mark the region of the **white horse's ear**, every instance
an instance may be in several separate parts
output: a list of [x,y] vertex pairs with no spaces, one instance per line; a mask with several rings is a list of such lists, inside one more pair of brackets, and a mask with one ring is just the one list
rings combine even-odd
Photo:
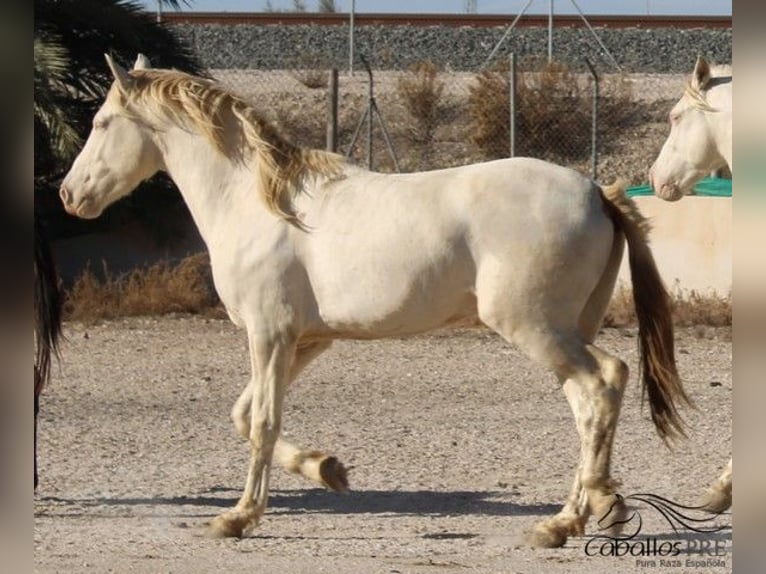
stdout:
[[692,76],[692,87],[698,90],[704,90],[706,87],[711,77],[710,66],[705,58],[701,56],[698,56],[696,61],[694,70]]
[[139,53],[133,66],[133,70],[137,70],[150,69],[151,67],[151,63],[149,59],[143,53]]
[[132,86],[133,80],[128,74],[128,72],[112,59],[109,54],[105,54],[106,61],[114,77],[115,81],[122,91],[127,91]]

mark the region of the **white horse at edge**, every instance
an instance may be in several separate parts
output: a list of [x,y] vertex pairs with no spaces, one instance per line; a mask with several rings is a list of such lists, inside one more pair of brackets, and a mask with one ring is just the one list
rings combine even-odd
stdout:
[[732,74],[730,66],[721,65],[712,67],[704,58],[699,57],[683,96],[669,112],[670,132],[649,172],[650,183],[657,196],[668,201],[677,201],[692,190],[693,186],[712,171],[727,166],[733,173],[732,142]]
[[68,213],[91,219],[160,169],[175,181],[209,250],[216,289],[232,321],[247,331],[253,376],[231,411],[237,431],[250,442],[250,459],[244,491],[235,507],[216,516],[208,526],[211,535],[239,537],[258,524],[266,510],[272,459],[328,488],[346,488],[345,467],[334,458],[287,443],[279,436],[285,392],[306,365],[339,338],[368,339],[416,334],[474,316],[558,377],[573,412],[582,446],[571,492],[561,511],[536,525],[529,537],[533,545],[561,547],[570,535],[582,535],[590,514],[608,519],[614,533],[628,512],[611,475],[612,444],[628,373],[627,364],[593,344],[612,294],[627,240],[638,317],[643,390],[648,395],[652,419],[661,438],[669,440],[684,433],[678,407],[687,400],[675,364],[669,301],[646,240],[646,223],[620,185],[603,188],[572,170],[530,158],[507,159],[423,173],[382,174],[360,169],[336,154],[297,147],[280,136],[246,101],[209,81],[176,71],[151,69],[141,54],[130,72],[106,56],[114,81],[85,144],[62,183],[59,195]]
[[[671,129],[667,139],[649,172],[650,183],[656,195],[668,201],[677,201],[690,191],[697,182],[712,171],[727,166],[733,174],[732,139],[732,99],[733,79],[731,67],[727,65],[712,66],[702,57],[698,57],[685,93],[670,111],[669,118]],[[721,475],[710,487],[700,504],[712,512],[723,512],[732,505],[732,458],[729,462]]]

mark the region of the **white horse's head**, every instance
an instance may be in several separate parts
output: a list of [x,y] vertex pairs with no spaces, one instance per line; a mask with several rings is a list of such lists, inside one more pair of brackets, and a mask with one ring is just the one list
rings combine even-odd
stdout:
[[[84,146],[73,163],[60,188],[60,197],[67,212],[82,218],[97,218],[107,206],[134,190],[141,181],[150,177],[163,167],[160,151],[153,140],[151,128],[123,107],[135,78],[106,54],[106,59],[114,77],[114,82],[103,105],[95,115],[91,132]],[[148,68],[150,64],[146,56],[138,55],[133,70]]]
[[727,166],[731,169],[731,80],[731,75],[714,75],[708,62],[703,57],[698,57],[691,79],[683,96],[672,109],[669,115],[671,131],[649,173],[649,181],[656,195],[668,201],[677,201],[702,178],[714,170]]

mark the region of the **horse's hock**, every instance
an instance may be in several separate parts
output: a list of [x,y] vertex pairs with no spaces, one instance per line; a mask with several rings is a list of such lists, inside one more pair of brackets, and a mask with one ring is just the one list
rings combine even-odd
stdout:
[[[731,294],[732,278],[732,238],[731,231],[732,197],[685,196],[682,201],[670,203],[654,196],[634,197],[640,210],[650,221],[652,226],[649,238],[659,271],[669,289],[674,293],[680,290],[681,295],[694,291],[702,295],[713,295],[727,297]],[[622,263],[618,283],[620,287],[630,287],[630,276],[626,256]]]

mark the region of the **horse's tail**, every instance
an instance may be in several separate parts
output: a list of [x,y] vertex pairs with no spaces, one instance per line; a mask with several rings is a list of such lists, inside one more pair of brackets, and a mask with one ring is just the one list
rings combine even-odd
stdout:
[[668,439],[685,436],[683,421],[678,412],[678,402],[692,404],[684,390],[676,367],[674,351],[674,334],[671,310],[671,300],[659,273],[647,239],[649,224],[636,205],[625,193],[626,185],[620,181],[610,186],[602,187],[602,194],[607,211],[617,230],[623,233],[627,242],[634,304],[639,326],[639,374],[642,378],[642,397],[648,396],[652,419],[659,435],[667,445]]
[[51,252],[49,243],[39,220],[35,216],[34,221],[34,301],[36,353],[34,369],[35,401],[37,406],[37,399],[50,374],[51,355],[58,356],[58,347],[62,330],[62,317],[63,299],[59,285],[58,276]]

